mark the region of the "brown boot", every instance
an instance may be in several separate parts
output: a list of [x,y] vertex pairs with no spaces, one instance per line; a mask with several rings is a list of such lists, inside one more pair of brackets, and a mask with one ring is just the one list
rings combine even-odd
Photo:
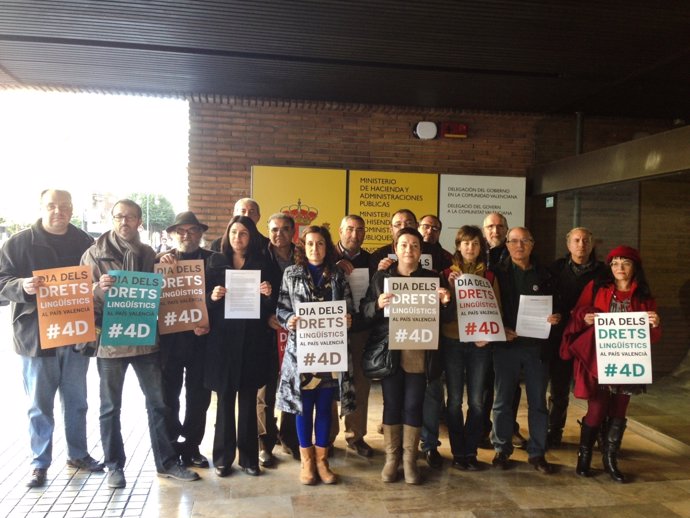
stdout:
[[421,476],[418,469],[417,462],[417,454],[421,432],[421,427],[415,427],[407,425],[403,425],[403,436],[402,440],[403,452],[403,465],[405,482],[409,484],[421,485]]
[[338,481],[336,475],[330,470],[328,460],[328,447],[323,447],[315,446],[316,456],[316,469],[321,480],[325,484],[334,484]]
[[381,473],[382,482],[396,482],[398,479],[398,470],[402,456],[402,425],[383,425],[384,443],[385,454],[386,456],[385,464]]
[[300,477],[300,482],[305,485],[315,485],[317,481],[316,473],[315,454],[314,446],[306,448],[300,447],[301,466]]

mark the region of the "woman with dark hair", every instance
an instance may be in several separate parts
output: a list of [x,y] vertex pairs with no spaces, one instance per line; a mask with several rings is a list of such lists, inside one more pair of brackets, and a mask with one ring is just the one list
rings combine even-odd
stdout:
[[[436,272],[423,269],[420,263],[423,238],[415,228],[405,227],[398,231],[394,240],[394,247],[398,260],[386,269],[377,271],[372,278],[366,297],[362,300],[361,311],[365,319],[373,324],[363,357],[365,375],[372,377],[381,377],[384,404],[383,415],[384,440],[386,455],[386,461],[381,474],[383,482],[395,482],[398,478],[398,469],[402,458],[405,481],[410,484],[420,484],[421,480],[416,461],[422,423],[422,413],[425,390],[428,378],[436,379],[440,374],[440,369],[432,373],[432,360],[437,351],[412,350],[389,350],[389,320],[384,315],[384,308],[390,305],[394,294],[384,291],[384,279],[393,277],[439,278],[442,286],[446,283]],[[448,309],[451,296],[447,288],[439,287],[438,292],[441,305]]]
[[[441,348],[446,377],[448,395],[447,412],[447,422],[454,468],[475,471],[482,467],[477,459],[477,449],[479,441],[483,435],[483,402],[487,377],[492,361],[491,348],[488,342],[484,341],[469,343],[460,342],[457,318],[442,325]],[[492,284],[497,301],[500,307],[500,295],[497,281],[493,273],[487,269],[485,250],[488,248],[480,227],[464,225],[457,232],[455,242],[456,249],[452,266],[443,272],[451,287],[462,274],[472,274],[487,278]],[[467,386],[467,420],[463,424],[463,393]]]
[[[253,221],[245,216],[236,216],[231,219],[221,241],[221,251],[209,258],[206,278],[209,303],[210,331],[206,349],[205,376],[205,385],[217,393],[217,412],[213,450],[213,460],[216,474],[220,477],[228,476],[237,450],[239,454],[239,466],[249,475],[256,476],[260,474],[258,455],[258,439],[256,405],[257,390],[267,382],[270,340],[267,325],[268,317],[275,311],[275,302],[271,297],[273,284],[278,278],[270,262],[265,259],[260,248],[260,235]],[[224,315],[224,296],[232,296],[225,287],[225,272],[230,269],[239,270],[261,270],[260,297],[260,319],[226,319]],[[238,401],[238,418],[235,422],[235,402],[236,396]]]
[[[298,373],[296,334],[297,320],[296,309],[297,303],[345,300],[347,307],[347,327],[351,327],[353,307],[351,291],[343,271],[336,266],[337,256],[328,228],[308,225],[303,231],[301,239],[295,250],[295,264],[285,269],[278,299],[276,314],[280,325],[289,330],[288,341],[282,364],[276,406],[282,411],[296,414],[296,425],[300,448],[301,464],[300,482],[304,485],[314,485],[319,477],[324,484],[333,484],[338,481],[335,475],[331,470],[327,461],[333,399],[341,399],[341,415],[349,414],[355,409],[354,392],[350,372]],[[351,360],[347,366],[351,370]]]
[[571,319],[564,333],[560,353],[563,360],[574,359],[573,375],[575,380],[574,396],[588,401],[587,414],[583,417],[576,474],[589,477],[593,446],[600,428],[607,418],[607,429],[603,432],[604,441],[603,466],[614,481],[625,482],[625,477],[618,468],[617,458],[626,424],[626,413],[631,394],[641,392],[645,388],[638,385],[602,385],[598,383],[594,323],[596,313],[645,311],[648,315],[651,328],[650,340],[653,344],[661,337],[660,318],[656,311],[657,307],[646,280],[639,253],[636,249],[626,246],[618,246],[609,253],[606,260],[608,266],[601,275],[586,285],[572,312]]

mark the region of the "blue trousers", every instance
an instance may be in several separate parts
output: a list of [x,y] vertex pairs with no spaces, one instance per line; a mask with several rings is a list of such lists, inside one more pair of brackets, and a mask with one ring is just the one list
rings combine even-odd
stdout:
[[60,347],[55,350],[56,356],[36,357],[22,356],[23,380],[24,388],[29,400],[29,434],[32,453],[32,467],[47,469],[52,463],[52,439],[54,428],[54,416],[53,412],[55,395],[59,391],[63,412],[68,458],[73,459],[82,459],[88,455],[86,432],[87,394],[86,376],[89,364],[89,358],[75,352],[69,347]]
[[[334,387],[326,388],[316,387],[315,389],[307,390],[301,390],[301,396],[303,409],[302,414],[296,416],[296,428],[300,447],[305,448],[312,446],[312,437],[314,436],[314,445],[325,448],[329,446],[329,439],[332,417],[332,406],[336,388]],[[317,416],[314,419],[314,410]]]

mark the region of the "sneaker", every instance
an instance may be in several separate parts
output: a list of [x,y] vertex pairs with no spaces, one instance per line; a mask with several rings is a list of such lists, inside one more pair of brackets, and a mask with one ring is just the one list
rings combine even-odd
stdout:
[[512,439],[512,444],[514,448],[521,449],[526,449],[528,441],[520,432],[519,429],[516,429],[513,434]]
[[31,473],[29,480],[26,482],[26,486],[30,488],[41,487],[45,485],[47,476],[47,468],[34,468]]
[[114,489],[122,488],[126,487],[126,481],[123,469],[121,468],[117,468],[115,469],[110,469],[108,473],[107,482],[108,487]]
[[94,472],[99,472],[104,470],[104,464],[99,462],[94,459],[89,455],[81,459],[67,459],[67,465],[73,468],[80,469],[87,471]]
[[158,472],[158,476],[164,478],[172,478],[176,480],[183,481],[194,481],[200,478],[198,474],[177,463],[175,463],[168,468],[163,471]]

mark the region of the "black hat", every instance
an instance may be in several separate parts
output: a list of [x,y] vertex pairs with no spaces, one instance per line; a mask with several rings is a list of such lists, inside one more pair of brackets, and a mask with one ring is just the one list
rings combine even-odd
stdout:
[[203,229],[204,232],[208,230],[209,227],[207,225],[200,223],[195,214],[191,211],[186,211],[176,215],[174,223],[170,226],[166,228],[166,232],[171,233],[178,225],[194,225],[198,226]]

